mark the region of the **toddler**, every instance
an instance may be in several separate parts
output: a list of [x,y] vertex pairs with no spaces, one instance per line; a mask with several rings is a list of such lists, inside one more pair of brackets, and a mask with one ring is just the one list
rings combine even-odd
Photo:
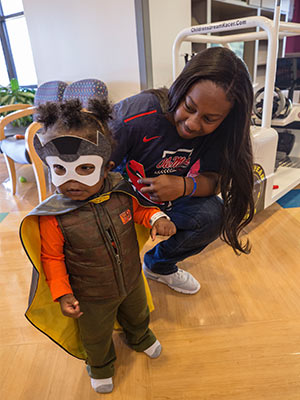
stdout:
[[[113,388],[114,362],[116,358],[112,336],[114,324],[116,319],[123,328],[128,345],[136,351],[143,352],[151,358],[159,357],[161,350],[161,345],[149,327],[149,311],[139,255],[139,249],[134,223],[141,224],[151,229],[151,236],[154,241],[156,234],[172,236],[176,231],[176,227],[165,214],[157,208],[141,206],[135,197],[135,193],[130,184],[117,173],[109,172],[115,165],[110,159],[112,147],[112,140],[107,124],[111,111],[108,101],[90,98],[88,109],[83,109],[79,100],[70,100],[63,103],[47,103],[38,107],[36,120],[43,125],[43,132],[34,138],[34,145],[39,156],[50,170],[52,182],[57,189],[56,193],[47,199],[31,212],[29,216],[38,216],[41,247],[41,257],[42,270],[54,301],[59,303],[62,314],[75,320],[86,357],[87,370],[91,378],[91,385],[96,392],[103,393],[111,392]],[[71,354],[73,352],[64,344],[67,340],[59,338],[55,340]],[[30,302],[33,302],[36,286],[36,279],[34,275]],[[21,238],[27,254],[34,263],[22,234],[21,224]],[[39,307],[46,313],[47,306]],[[42,326],[37,326],[40,330],[45,331]]]

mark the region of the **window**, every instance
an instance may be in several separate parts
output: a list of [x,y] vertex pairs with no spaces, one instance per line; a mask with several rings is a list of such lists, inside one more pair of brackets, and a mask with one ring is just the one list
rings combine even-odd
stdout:
[[37,80],[29,37],[26,23],[24,15],[22,0],[0,0],[0,39],[2,47],[0,50],[0,84],[6,86],[12,78],[16,78],[18,81],[20,86],[37,86]]

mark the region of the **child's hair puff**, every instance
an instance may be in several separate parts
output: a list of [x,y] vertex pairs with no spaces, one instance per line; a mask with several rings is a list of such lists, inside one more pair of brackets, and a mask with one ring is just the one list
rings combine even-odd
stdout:
[[[85,120],[88,114],[81,113],[84,111],[80,99],[72,99],[61,102],[47,102],[44,104],[39,105],[36,112],[37,116],[36,120],[44,125],[45,131],[59,121],[64,124],[66,129],[78,129],[87,124]],[[88,111],[102,124],[106,124],[111,117],[112,108],[107,99],[104,99],[95,97],[88,100],[88,105],[86,109]]]
[[90,100],[89,98],[87,110],[93,113],[98,120],[104,123],[106,123],[111,119],[112,107],[107,100],[103,100],[96,98],[91,98]]
[[98,129],[108,138],[112,145],[114,144],[108,126],[108,122],[111,117],[112,110],[112,106],[106,98],[93,97],[88,100],[88,104],[86,109],[83,108],[81,102],[78,98],[64,101],[65,102],[47,102],[38,106],[36,113],[36,121],[43,124],[45,134],[49,131],[66,132],[72,130],[82,130],[87,132],[87,139],[91,139],[95,134]]

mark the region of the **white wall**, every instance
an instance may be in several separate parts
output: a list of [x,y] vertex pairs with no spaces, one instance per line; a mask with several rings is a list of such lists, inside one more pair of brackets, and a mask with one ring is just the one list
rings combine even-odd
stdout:
[[32,46],[33,55],[39,84],[51,80],[62,80],[68,82],[86,78],[97,78],[102,80],[107,84],[110,98],[114,102],[140,91],[140,82],[138,60],[134,0],[23,0],[24,10]]
[[[172,49],[173,43],[178,33],[183,29],[191,26],[191,0],[149,0],[150,27],[151,35],[152,60],[153,76],[153,86],[156,88],[163,86],[169,87],[173,81],[172,76]],[[192,52],[190,43],[184,43],[181,47],[181,54]],[[184,58],[181,57],[182,68],[184,65]]]

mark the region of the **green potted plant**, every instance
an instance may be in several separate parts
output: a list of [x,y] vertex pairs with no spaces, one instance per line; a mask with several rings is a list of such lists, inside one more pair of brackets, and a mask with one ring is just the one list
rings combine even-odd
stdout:
[[[0,85],[0,106],[20,103],[25,104],[33,104],[35,95],[35,89],[29,88],[21,88],[18,83],[17,79],[13,78],[10,83],[7,87]],[[12,126],[16,127],[27,126],[32,122],[32,116],[25,116],[27,117],[20,118],[12,122]],[[14,111],[10,111],[2,114],[4,116]]]

